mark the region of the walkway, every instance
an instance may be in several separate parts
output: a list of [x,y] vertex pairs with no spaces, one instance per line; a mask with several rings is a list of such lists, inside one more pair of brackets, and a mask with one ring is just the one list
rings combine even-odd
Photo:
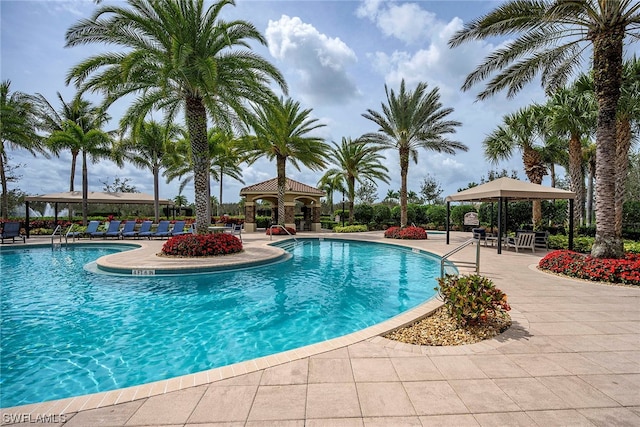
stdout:
[[[481,274],[487,276],[509,296],[514,324],[508,331],[495,339],[476,344],[456,347],[425,347],[406,345],[375,336],[318,354],[306,355],[223,380],[202,383],[196,386],[148,397],[120,392],[111,404],[97,409],[66,411],[64,415],[47,419],[63,426],[304,426],[446,426],[567,425],[640,426],[640,289],[570,280],[539,272],[535,267],[542,254],[506,252],[497,256],[495,249],[481,247]],[[73,403],[54,402],[2,411],[3,426],[21,418],[25,424],[58,414],[66,408],[73,409]],[[442,254],[467,237],[458,234],[450,246],[444,245],[444,236],[436,236],[427,241],[402,243]],[[382,241],[381,233],[364,233],[353,238]],[[475,250],[474,246],[460,252],[460,259],[471,259]],[[246,241],[258,243],[265,235],[247,235]]]

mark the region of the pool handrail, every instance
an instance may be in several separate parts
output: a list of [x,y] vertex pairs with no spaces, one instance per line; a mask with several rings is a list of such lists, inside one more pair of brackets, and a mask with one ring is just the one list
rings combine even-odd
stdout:
[[[297,241],[296,237],[289,232],[284,225],[280,224],[276,224],[274,225],[272,224],[269,228],[271,229],[275,227],[278,228],[282,228],[288,235],[292,237],[295,242],[297,243]],[[272,238],[273,234],[271,232],[270,234],[270,240],[272,240]]]
[[461,250],[466,247],[474,243],[477,243],[476,248],[476,257],[475,262],[467,261],[455,261],[454,264],[470,265],[475,267],[476,274],[479,274],[480,252],[480,247],[479,240],[473,238],[466,241],[456,248],[447,253],[441,257],[441,261],[440,276],[442,279],[444,276],[444,265],[448,258]]

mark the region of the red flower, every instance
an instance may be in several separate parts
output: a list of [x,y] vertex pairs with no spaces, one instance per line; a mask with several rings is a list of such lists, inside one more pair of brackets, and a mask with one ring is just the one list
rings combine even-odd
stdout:
[[640,254],[629,253],[622,259],[601,259],[583,255],[572,251],[562,250],[559,250],[548,253],[539,263],[539,268],[552,272],[582,279],[597,281],[604,281],[614,283],[621,283],[635,285],[640,285]]
[[243,248],[242,243],[238,238],[230,234],[224,233],[216,233],[214,234],[206,234],[202,235],[192,234],[186,234],[172,237],[165,242],[162,249],[162,253],[168,255],[191,257],[195,257],[223,255],[240,252]]

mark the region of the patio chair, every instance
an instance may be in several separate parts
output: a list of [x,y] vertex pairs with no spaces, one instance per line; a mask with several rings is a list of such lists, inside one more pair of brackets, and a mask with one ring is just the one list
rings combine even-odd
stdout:
[[82,234],[83,237],[87,237],[91,238],[93,233],[96,233],[100,224],[100,221],[94,220],[89,222],[86,229]]
[[486,234],[486,230],[483,228],[473,228],[472,231],[473,235],[473,239],[474,239],[478,240],[478,244],[482,241],[484,241],[485,248],[487,245]]
[[225,230],[225,234],[226,233],[237,236],[241,242],[242,240],[242,231],[243,225],[241,224],[232,224],[232,226],[230,230]]
[[185,234],[184,228],[185,228],[186,221],[182,220],[180,220],[175,222],[173,227],[170,233],[170,236],[175,236]]
[[506,243],[507,248],[513,247],[517,253],[519,249],[531,249],[533,254],[535,251],[535,232],[520,232],[514,237],[508,237]]
[[20,233],[20,222],[15,222],[5,222],[2,227],[2,232],[0,233],[0,237],[3,244],[5,239],[11,238],[14,243],[16,237],[23,239],[23,243],[27,243],[26,242],[25,236]]
[[144,237],[150,238],[153,233],[151,229],[153,222],[149,220],[145,221],[143,221],[140,228],[133,236],[137,238]]
[[548,231],[539,231],[535,232],[535,247],[537,248],[541,248],[546,250],[549,249],[548,241],[549,233]]
[[166,220],[163,220],[158,223],[158,226],[155,232],[150,233],[149,238],[154,237],[168,237],[171,235],[169,231],[169,229],[170,221]]
[[120,235],[124,240],[124,238],[128,238],[135,237],[136,235],[135,227],[136,225],[136,221],[126,221],[123,228],[120,233]]
[[108,230],[99,232],[97,231],[90,234],[90,237],[101,237],[105,238],[110,237],[114,237],[119,238],[120,234],[120,230],[119,230],[121,222],[120,220],[113,220],[109,222]]

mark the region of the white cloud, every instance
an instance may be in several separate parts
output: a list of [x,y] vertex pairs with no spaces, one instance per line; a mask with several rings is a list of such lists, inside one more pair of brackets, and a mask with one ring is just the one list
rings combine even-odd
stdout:
[[304,22],[298,17],[290,17],[283,14],[278,21],[269,21],[265,34],[269,45],[269,51],[273,57],[289,65],[293,66],[297,77],[297,90],[307,103],[334,104],[346,102],[359,94],[354,80],[348,73],[348,67],[357,62],[356,54],[339,38],[333,38],[321,33],[312,25]]

